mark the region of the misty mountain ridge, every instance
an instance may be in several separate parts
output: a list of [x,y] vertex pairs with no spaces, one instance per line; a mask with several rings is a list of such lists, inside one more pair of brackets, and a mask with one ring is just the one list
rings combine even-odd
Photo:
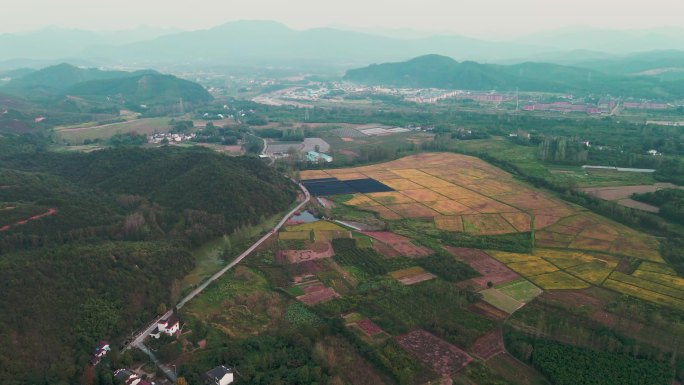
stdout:
[[176,69],[215,68],[220,67],[275,68],[311,72],[341,73],[345,70],[374,63],[401,61],[430,54],[439,54],[463,61],[471,60],[480,62],[511,64],[534,61],[588,68],[608,73],[651,75],[649,71],[684,67],[684,53],[677,49],[684,49],[684,29],[675,28],[638,31],[628,31],[569,28],[538,33],[506,40],[491,41],[448,33],[437,35],[411,30],[355,30],[328,27],[298,30],[274,21],[235,21],[206,29],[177,32],[121,33],[119,40],[107,37],[107,33],[51,28],[28,34],[0,34],[0,69],[13,69],[23,67],[38,68],[62,62],[91,66],[114,66],[124,64],[128,67],[162,67]]

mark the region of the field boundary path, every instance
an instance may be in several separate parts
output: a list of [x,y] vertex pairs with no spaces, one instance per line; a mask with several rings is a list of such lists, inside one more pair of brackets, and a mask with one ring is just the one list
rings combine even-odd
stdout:
[[[248,256],[281,228],[287,221],[292,216],[303,208],[310,200],[311,196],[307,189],[301,184],[290,178],[293,182],[297,184],[305,196],[305,199],[283,217],[274,228],[267,233],[258,240],[226,266],[206,280],[176,304],[175,308],[179,309],[198,295],[212,283],[218,279]],[[147,354],[150,358],[166,375],[172,381],[176,382],[176,375],[174,371],[162,364],[148,347],[144,345],[144,341],[147,337],[154,329],[159,321],[171,315],[174,310],[170,310],[156,319],[143,330],[134,335],[130,343],[124,346],[124,351],[134,346]]]

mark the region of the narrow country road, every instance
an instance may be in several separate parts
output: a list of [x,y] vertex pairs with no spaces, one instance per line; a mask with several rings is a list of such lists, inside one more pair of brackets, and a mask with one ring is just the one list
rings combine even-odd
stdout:
[[[305,196],[305,199],[283,217],[274,228],[263,236],[231,262],[192,291],[185,297],[177,303],[176,308],[179,309],[198,295],[212,283],[218,279],[229,270],[238,264],[249,255],[282,227],[290,217],[300,210],[309,202],[311,197],[309,191],[301,184],[292,179],[295,184],[296,182]],[[171,380],[175,382],[176,378],[174,371],[164,365],[160,362],[149,348],[144,345],[144,341],[147,337],[155,328],[159,320],[166,318],[172,314],[172,310],[170,310],[156,319],[143,330],[137,334],[129,344],[124,347],[124,350],[135,347],[147,354],[151,359],[167,376]]]

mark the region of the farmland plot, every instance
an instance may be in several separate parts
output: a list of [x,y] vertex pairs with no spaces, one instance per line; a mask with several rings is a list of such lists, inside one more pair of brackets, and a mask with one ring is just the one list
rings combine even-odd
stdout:
[[455,346],[423,330],[415,330],[395,338],[399,345],[417,358],[426,365],[434,370],[444,376],[450,376],[467,366],[473,360],[467,353]]

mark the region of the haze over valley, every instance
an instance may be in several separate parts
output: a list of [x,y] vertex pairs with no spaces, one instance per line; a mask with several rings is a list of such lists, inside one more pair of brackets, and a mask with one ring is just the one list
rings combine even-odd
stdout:
[[289,384],[350,385],[676,385],[684,381],[684,218],[684,29],[679,27],[683,6],[660,0],[644,3],[501,1],[467,4],[426,0],[421,3],[369,1],[259,0],[241,3],[204,0],[183,4],[68,0],[53,4],[11,0],[0,15],[0,383],[12,385]]

